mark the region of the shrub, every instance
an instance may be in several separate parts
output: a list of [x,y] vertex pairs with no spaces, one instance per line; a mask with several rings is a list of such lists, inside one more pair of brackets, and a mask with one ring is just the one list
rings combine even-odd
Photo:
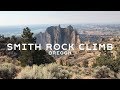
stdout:
[[117,73],[117,78],[120,79],[120,72]]
[[0,64],[4,63],[2,64],[6,63],[10,63],[15,65],[16,66],[20,66],[21,64],[21,62],[14,58],[13,60],[11,57],[5,56],[0,56]]
[[44,50],[36,50],[33,55],[33,60],[34,58],[33,63],[33,64],[37,64],[38,65],[43,64],[47,64],[55,62],[55,59],[51,56]]
[[115,60],[112,60],[112,61],[108,63],[108,67],[115,72],[117,72],[118,73],[120,69],[120,58],[119,58]]
[[50,64],[48,65],[41,65],[39,66],[35,65],[31,66],[27,66],[24,68],[22,70],[18,75],[16,78],[17,79],[52,79],[53,77],[53,73],[52,75],[51,70],[55,69],[58,65],[56,64]]
[[94,66],[103,66],[103,65],[107,66],[108,65],[111,60],[112,62],[111,58],[110,58],[106,56],[103,55],[101,56],[96,59],[96,64],[95,62]]
[[14,64],[10,63],[2,63],[4,64],[0,64],[0,78],[5,79],[13,79],[20,70],[20,68],[15,66]]
[[115,60],[113,60],[113,59],[106,56],[100,56],[102,57],[98,57],[96,60],[96,64],[95,62],[94,66],[101,66],[105,65],[106,66],[115,72],[118,72],[120,69],[120,58],[118,58]]
[[88,79],[99,78],[97,79],[104,78],[115,78],[115,73],[112,71],[106,66],[99,67],[93,68],[88,68],[90,67],[84,68],[86,67],[70,66],[65,66],[59,65],[55,63],[52,63],[50,64],[41,65],[37,66],[38,65],[28,66],[24,67],[15,79]]
[[94,77],[95,75],[95,78],[115,78],[115,76],[113,75],[115,75],[113,71],[109,70],[111,69],[106,66],[101,66],[103,67],[96,67],[95,73]]
[[70,78],[71,74],[68,70],[69,69],[65,69],[64,66],[59,65],[55,63],[50,63],[52,64],[41,65],[39,66],[35,65],[31,66],[33,67],[27,66],[20,72],[16,78],[17,79],[66,79]]
[[72,76],[73,72],[71,71],[70,71],[69,67],[65,66],[60,66],[62,65],[59,66],[51,71],[52,74],[53,72],[53,77],[57,79],[70,79]]

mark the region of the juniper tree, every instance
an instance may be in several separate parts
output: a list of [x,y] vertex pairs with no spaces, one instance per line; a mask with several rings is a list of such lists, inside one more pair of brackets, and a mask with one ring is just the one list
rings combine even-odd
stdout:
[[[34,52],[34,50],[30,50],[29,48],[31,47],[27,46],[26,47],[27,50],[21,50],[21,55],[19,59],[20,59],[21,63],[23,66],[28,65],[32,65],[33,61],[33,56],[32,56]],[[21,36],[21,43],[25,43],[26,44],[31,43],[35,43],[36,40],[33,36],[33,32],[32,34],[31,30],[27,27],[23,29],[23,34]]]
[[[32,50],[30,50],[30,46],[28,44],[26,47],[27,50],[21,50],[21,54],[19,59],[20,59],[22,66],[30,65],[37,64],[37,65],[49,63],[55,62],[55,60],[52,56],[48,55],[48,53],[44,50],[34,50],[34,45],[32,46]],[[33,37],[33,32],[32,34],[31,30],[27,27],[23,29],[23,34],[21,36],[21,43],[25,43],[26,44],[31,43],[35,44],[36,42],[36,38]]]

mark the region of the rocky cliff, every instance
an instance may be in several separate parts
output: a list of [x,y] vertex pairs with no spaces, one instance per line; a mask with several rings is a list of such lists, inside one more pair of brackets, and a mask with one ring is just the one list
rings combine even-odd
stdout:
[[76,46],[80,44],[80,38],[78,33],[70,24],[69,26],[65,28],[61,28],[60,25],[58,26],[52,26],[48,27],[44,33],[41,33],[40,31],[40,33],[36,35],[36,42],[42,44],[42,48],[43,46],[44,48],[45,44],[49,43],[53,45],[57,43],[61,45],[64,43],[69,44],[74,44]]

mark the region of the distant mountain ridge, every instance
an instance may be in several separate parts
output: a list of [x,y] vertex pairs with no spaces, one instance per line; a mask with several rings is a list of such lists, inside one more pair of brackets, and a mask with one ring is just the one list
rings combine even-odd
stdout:
[[48,44],[52,44],[52,45],[56,44],[56,43],[61,45],[65,43],[68,44],[74,44],[76,46],[80,44],[80,37],[78,32],[70,25],[65,28],[63,28],[59,25],[60,26],[52,26],[48,27],[44,33],[42,32],[41,32],[35,36],[36,38],[36,42],[41,44],[44,49],[45,47],[45,45]]

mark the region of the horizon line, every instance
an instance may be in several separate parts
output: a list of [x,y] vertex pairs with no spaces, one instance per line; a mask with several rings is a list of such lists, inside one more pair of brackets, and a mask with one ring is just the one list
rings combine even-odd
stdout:
[[66,23],[54,24],[18,24],[14,25],[16,24],[12,25],[0,25],[1,26],[25,26],[29,25],[27,26],[32,25],[74,25],[87,24],[120,24],[120,22],[118,23]]

